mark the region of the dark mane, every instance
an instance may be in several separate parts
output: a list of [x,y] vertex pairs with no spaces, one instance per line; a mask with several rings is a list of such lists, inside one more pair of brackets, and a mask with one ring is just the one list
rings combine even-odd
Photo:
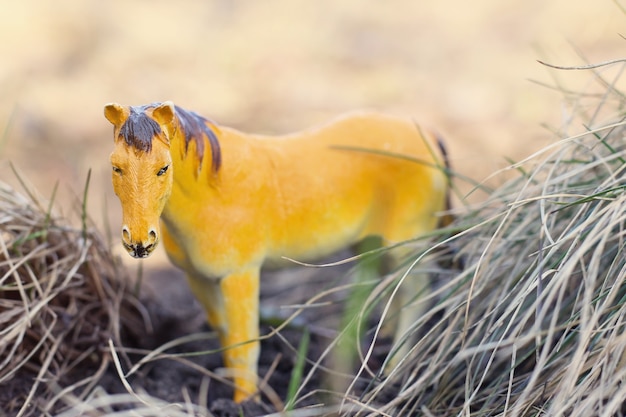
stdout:
[[[219,142],[217,136],[210,126],[210,121],[194,112],[175,106],[176,113],[180,127],[184,133],[186,150],[188,149],[189,143],[193,141],[196,146],[196,151],[197,157],[200,162],[199,170],[204,156],[205,146],[204,138],[207,138],[211,148],[212,162],[212,172],[217,173],[221,166],[221,151]],[[146,114],[145,110],[156,107],[159,103],[154,103],[142,106],[130,106],[130,115],[120,129],[120,134],[124,139],[127,145],[131,146],[138,150],[146,152],[150,152],[152,148],[152,140],[154,136],[162,132],[160,125],[153,119]]]
[[152,148],[152,139],[154,135],[161,133],[161,129],[158,123],[145,114],[145,110],[153,105],[148,105],[146,106],[131,106],[129,117],[121,127],[120,130],[120,134],[124,139],[127,145],[132,146],[137,149],[146,152],[150,152]]
[[211,147],[212,165],[212,172],[217,173],[221,166],[221,148],[217,136],[210,126],[210,121],[194,112],[175,106],[176,112],[180,126],[184,132],[186,148],[187,149],[191,141],[195,142],[197,156],[201,165],[205,149],[205,143],[203,139],[206,137]]

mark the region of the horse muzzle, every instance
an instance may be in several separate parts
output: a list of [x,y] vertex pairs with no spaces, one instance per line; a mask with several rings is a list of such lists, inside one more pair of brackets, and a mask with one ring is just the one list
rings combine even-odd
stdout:
[[158,242],[158,235],[154,229],[150,229],[147,241],[133,241],[129,230],[125,225],[122,229],[122,243],[127,252],[133,257],[139,259],[148,257],[153,251],[155,249]]
[[150,244],[145,247],[142,243],[132,244],[128,244],[124,243],[123,245],[127,251],[132,257],[140,259],[148,257],[152,252],[156,246],[155,244]]

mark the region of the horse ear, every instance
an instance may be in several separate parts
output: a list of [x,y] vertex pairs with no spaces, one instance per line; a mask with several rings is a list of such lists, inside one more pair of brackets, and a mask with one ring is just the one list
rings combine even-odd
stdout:
[[154,119],[161,125],[167,125],[171,123],[175,116],[175,106],[173,102],[169,101],[165,101],[154,108],[152,115]]
[[107,120],[116,126],[121,126],[125,122],[128,117],[129,113],[128,109],[116,103],[110,103],[105,105],[104,110],[104,114]]

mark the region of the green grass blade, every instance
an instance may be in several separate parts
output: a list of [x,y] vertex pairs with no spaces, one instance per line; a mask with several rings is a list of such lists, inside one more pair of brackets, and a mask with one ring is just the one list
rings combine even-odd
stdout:
[[310,342],[310,335],[308,329],[304,328],[304,329],[297,353],[297,359],[291,374],[291,378],[290,378],[286,400],[285,411],[289,411],[292,410],[297,398],[297,394],[301,385],[303,377],[307,354]]

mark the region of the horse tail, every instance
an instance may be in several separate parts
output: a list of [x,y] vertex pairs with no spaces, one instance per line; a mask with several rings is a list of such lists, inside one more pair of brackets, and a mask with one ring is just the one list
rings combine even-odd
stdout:
[[440,169],[444,170],[444,175],[445,173],[447,183],[445,199],[445,206],[446,214],[442,216],[439,220],[438,227],[447,227],[455,220],[455,216],[449,212],[452,210],[451,197],[451,188],[452,184],[450,176],[451,174],[451,167],[447,150],[443,139],[440,135],[435,135],[444,165]]

